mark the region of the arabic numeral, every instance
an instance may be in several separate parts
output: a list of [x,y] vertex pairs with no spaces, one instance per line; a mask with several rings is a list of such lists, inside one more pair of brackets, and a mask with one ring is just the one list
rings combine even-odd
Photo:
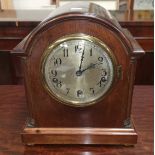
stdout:
[[69,94],[70,88],[66,88],[67,92],[66,95]]
[[77,45],[75,45],[75,54],[77,52],[81,53],[84,49],[84,44],[80,43]]
[[101,78],[98,84],[96,84],[100,86],[99,87],[105,86],[104,85],[104,84],[107,80],[106,76],[105,76],[101,77]]
[[60,88],[62,87],[62,82],[61,81],[57,83],[56,82],[56,86]]
[[81,97],[83,95],[83,91],[82,90],[78,90],[77,93],[77,97]]
[[106,76],[107,75],[107,71],[104,69],[102,69],[102,76]]
[[103,62],[103,57],[98,57],[98,61]]
[[56,58],[56,60],[54,57],[54,66],[57,66],[62,64],[62,60],[60,58]]
[[92,56],[92,47],[90,50],[90,56]]
[[76,53],[78,49],[78,45],[75,45],[75,53]]
[[64,48],[63,51],[63,53],[64,57],[68,57],[69,56],[68,53],[68,48]]
[[55,70],[51,70],[51,75],[52,73],[53,77],[56,77],[57,75],[57,71]]
[[103,76],[102,78],[101,76],[101,81],[104,82],[108,81],[107,80],[105,76]]
[[91,93],[94,94],[95,94],[95,92],[94,88],[90,88]]
[[57,79],[58,78],[53,78],[53,83],[55,83],[55,85],[59,88],[63,87],[62,86],[62,82]]

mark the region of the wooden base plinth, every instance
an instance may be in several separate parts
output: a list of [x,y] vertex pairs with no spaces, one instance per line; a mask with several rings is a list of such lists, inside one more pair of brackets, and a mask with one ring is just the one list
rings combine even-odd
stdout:
[[22,133],[22,139],[23,143],[28,145],[41,144],[89,144],[115,144],[120,145],[118,144],[129,145],[133,145],[137,143],[137,135],[134,128],[28,128],[26,127]]

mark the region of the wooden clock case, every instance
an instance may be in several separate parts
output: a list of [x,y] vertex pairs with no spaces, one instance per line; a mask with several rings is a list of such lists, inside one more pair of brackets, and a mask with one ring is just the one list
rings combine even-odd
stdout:
[[[132,97],[137,58],[144,54],[144,52],[127,30],[122,29],[116,20],[103,8],[93,3],[79,2],[75,3],[69,4],[55,10],[30,33],[12,52],[13,54],[20,53],[23,64],[23,68],[25,76],[25,86],[28,110],[29,112],[29,116],[27,120],[26,125],[21,135],[23,143],[28,144],[124,144],[131,145],[137,143],[137,134],[134,128],[131,117],[131,113]],[[41,80],[40,69],[42,55],[47,47],[52,43],[63,36],[80,33],[81,33],[96,37],[102,41],[112,50],[117,62],[116,66],[114,83],[110,92],[99,103],[86,107],[77,108],[65,105],[60,103],[50,96],[45,89]]]

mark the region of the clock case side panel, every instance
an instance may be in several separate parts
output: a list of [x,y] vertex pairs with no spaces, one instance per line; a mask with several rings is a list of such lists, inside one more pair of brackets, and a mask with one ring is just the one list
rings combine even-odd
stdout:
[[30,86],[31,86],[30,79],[29,81],[30,74],[29,69],[27,65],[27,57],[23,57],[22,55],[21,60],[22,60],[21,62],[23,63],[21,63],[24,75],[24,81],[25,91],[26,99],[27,103],[28,115],[26,119],[26,126],[31,128],[35,126],[35,120],[34,116],[35,116],[34,112],[33,103],[33,98],[31,90],[32,92],[32,90]]
[[133,53],[135,53],[136,56],[131,56],[130,59],[129,76],[128,78],[130,82],[129,84],[129,88],[127,89],[129,89],[128,98],[127,118],[125,122],[126,126],[129,127],[131,126],[131,122],[132,118],[131,114],[132,112],[131,113],[132,107],[132,100],[134,85],[135,81],[136,69],[137,63],[137,59],[138,59],[144,55],[145,53],[145,52],[139,44],[134,38],[130,32],[126,29],[123,29],[123,30],[125,34],[128,38],[130,41],[132,45],[132,49]]

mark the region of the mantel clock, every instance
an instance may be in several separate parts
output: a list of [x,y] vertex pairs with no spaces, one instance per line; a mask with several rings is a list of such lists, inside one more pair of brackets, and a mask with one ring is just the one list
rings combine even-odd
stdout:
[[13,51],[14,54],[18,53],[21,57],[23,65],[27,103],[29,114],[25,127],[21,135],[23,143],[29,144],[121,144],[132,145],[137,142],[137,134],[133,125],[131,115],[132,95],[137,58],[144,54],[144,52],[133,38],[131,34],[126,30],[122,29],[116,19],[105,9],[95,4],[87,2],[75,2],[58,8],[54,11],[31,32]]

